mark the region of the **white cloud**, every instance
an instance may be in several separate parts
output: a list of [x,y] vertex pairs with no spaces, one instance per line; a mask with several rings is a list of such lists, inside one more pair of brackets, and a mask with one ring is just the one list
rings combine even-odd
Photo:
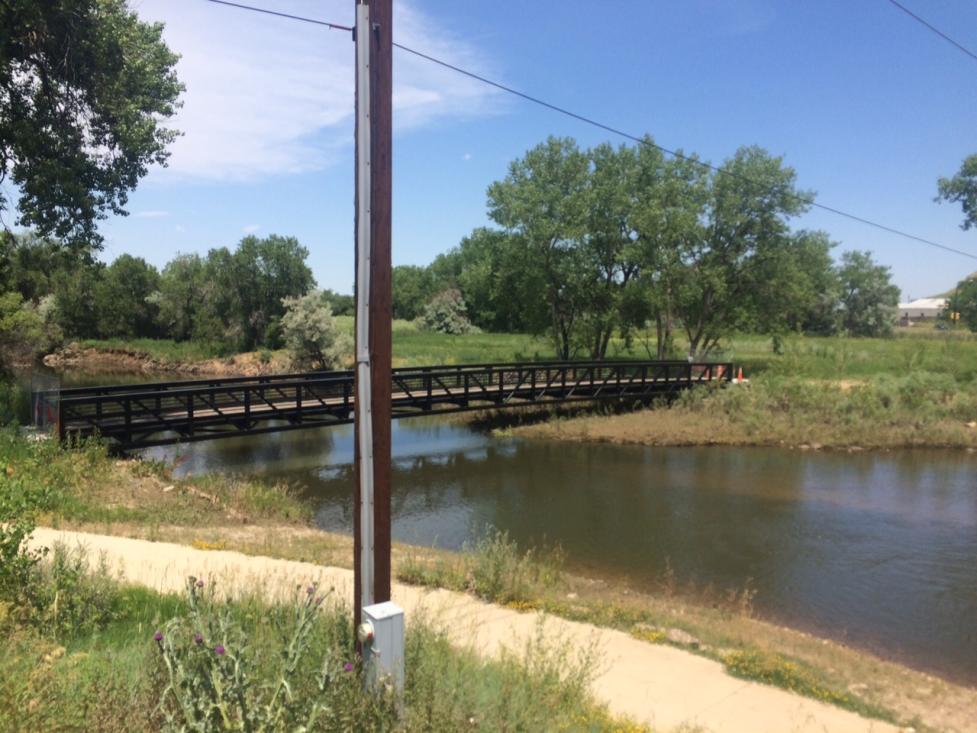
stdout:
[[[183,107],[172,124],[184,133],[174,144],[165,177],[240,180],[319,169],[329,164],[352,141],[354,50],[349,33],[201,2],[162,0],[144,0],[137,9],[143,19],[165,22],[164,36],[170,48],[182,56],[177,70],[186,87]],[[496,113],[500,106],[496,90],[401,51],[395,51],[394,121],[398,132],[444,119]],[[482,73],[492,74],[476,48],[453,37],[433,19],[403,0],[395,4],[394,33],[398,42]],[[289,0],[273,3],[276,10],[351,25],[353,3],[324,5],[314,0]]]
[[135,218],[164,218],[169,216],[170,212],[162,210],[143,210],[131,214]]
[[260,230],[262,226],[255,224],[250,224],[242,228],[242,232],[246,234],[252,234]]
[[464,161],[468,161],[472,159],[472,154],[467,152],[463,154],[462,158]]

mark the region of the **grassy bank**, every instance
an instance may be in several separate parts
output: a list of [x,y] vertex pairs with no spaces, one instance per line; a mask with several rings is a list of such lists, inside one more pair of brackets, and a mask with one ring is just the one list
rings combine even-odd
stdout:
[[632,412],[555,417],[545,414],[528,414],[507,429],[526,437],[655,445],[739,445],[845,449],[938,448],[977,449],[977,381],[960,381],[953,374],[915,371],[905,376],[883,375],[864,380],[819,380],[800,377],[783,377],[765,373],[753,378],[749,384],[721,388],[702,388],[682,394],[677,400]]
[[[781,686],[870,715],[924,723],[933,729],[972,730],[969,713],[977,703],[977,693],[839,645],[751,617],[749,590],[723,598],[693,593],[664,576],[655,592],[641,594],[594,579],[577,577],[564,571],[557,551],[524,553],[503,535],[490,535],[461,554],[400,545],[394,547],[394,570],[401,581],[464,591],[522,611],[540,610],[571,619],[622,630],[650,643],[669,644],[722,661],[731,673]],[[288,487],[238,479],[218,478],[174,481],[165,467],[158,464],[112,460],[96,445],[65,453],[49,442],[30,443],[8,432],[0,434],[0,481],[4,496],[27,490],[40,491],[41,520],[47,524],[191,545],[200,549],[223,549],[350,568],[353,553],[350,537],[317,531],[309,526],[310,508]]]

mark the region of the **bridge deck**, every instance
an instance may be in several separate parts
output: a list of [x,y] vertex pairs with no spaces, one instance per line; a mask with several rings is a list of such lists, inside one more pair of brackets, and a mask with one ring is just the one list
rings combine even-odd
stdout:
[[[320,372],[315,373],[67,389],[41,395],[52,407],[57,399],[58,431],[62,437],[100,435],[124,449],[352,422],[355,400],[352,372]],[[732,380],[732,364],[655,362],[563,362],[396,369],[392,374],[392,408],[394,418],[486,408],[503,408],[545,402],[570,402],[584,400],[627,399],[645,401],[656,396],[672,394],[697,384]]]

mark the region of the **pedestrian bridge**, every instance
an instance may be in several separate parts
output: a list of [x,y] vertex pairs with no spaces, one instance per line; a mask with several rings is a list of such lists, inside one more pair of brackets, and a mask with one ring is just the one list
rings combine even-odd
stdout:
[[[34,404],[35,417],[46,416],[62,440],[99,436],[122,450],[227,437],[352,423],[355,405],[354,372],[338,371],[73,388],[36,393]],[[692,363],[685,361],[576,361],[489,364],[398,368],[391,371],[392,418],[588,401],[627,400],[643,403],[702,384],[733,381],[732,363]]]

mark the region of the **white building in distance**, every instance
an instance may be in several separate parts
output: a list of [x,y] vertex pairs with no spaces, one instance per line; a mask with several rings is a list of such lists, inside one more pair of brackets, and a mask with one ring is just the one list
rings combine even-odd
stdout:
[[944,297],[938,297],[936,298],[923,298],[914,300],[907,303],[899,303],[898,308],[900,321],[904,326],[914,322],[931,320],[936,318],[945,310],[948,300]]

